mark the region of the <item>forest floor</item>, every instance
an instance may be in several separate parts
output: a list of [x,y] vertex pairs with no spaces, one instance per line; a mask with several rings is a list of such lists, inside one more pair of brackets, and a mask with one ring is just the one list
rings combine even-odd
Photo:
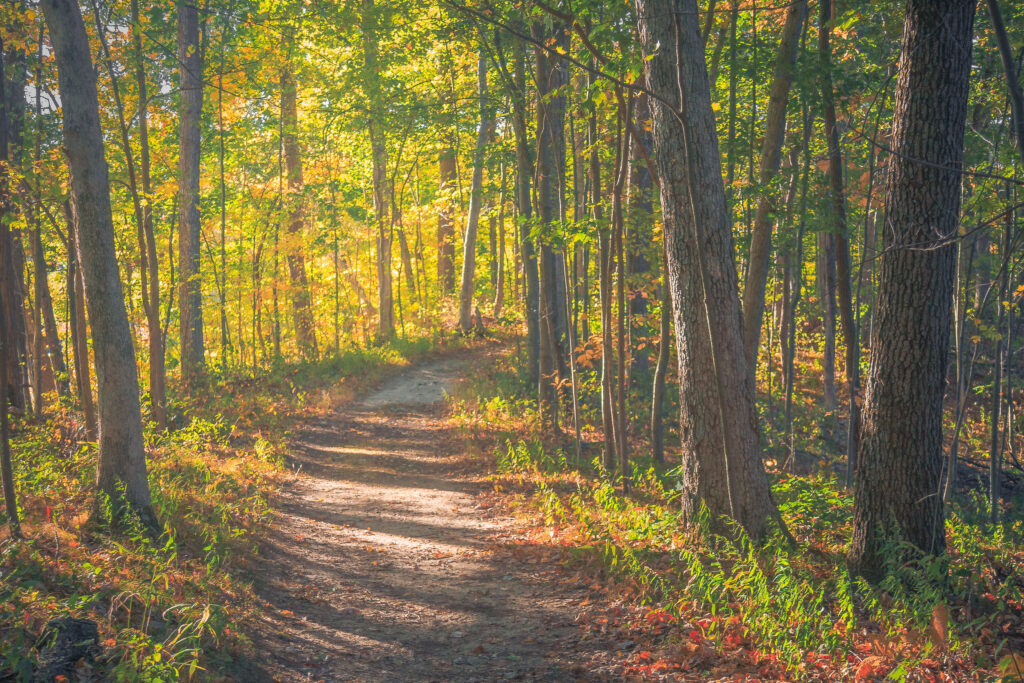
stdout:
[[630,646],[577,625],[578,606],[593,598],[583,583],[563,573],[551,558],[523,552],[518,542],[525,539],[512,520],[487,502],[487,463],[467,453],[445,415],[444,396],[494,348],[490,347],[422,362],[385,381],[379,388],[295,430],[287,458],[296,475],[279,497],[277,521],[262,545],[255,590],[266,606],[254,636],[255,658],[246,664],[252,677],[279,681],[414,680],[600,680],[614,675],[616,652]]

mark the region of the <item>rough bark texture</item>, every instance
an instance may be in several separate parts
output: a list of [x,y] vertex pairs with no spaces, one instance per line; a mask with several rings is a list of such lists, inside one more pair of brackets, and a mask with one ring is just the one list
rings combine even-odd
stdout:
[[92,325],[98,386],[99,428],[98,489],[118,505],[125,500],[149,524],[155,523],[148,486],[135,359],[115,251],[108,173],[104,155],[95,76],[86,31],[76,0],[44,0],[42,6],[57,61],[64,125],[64,140],[79,221],[79,259],[84,272],[87,304]]
[[204,364],[204,345],[200,261],[201,247],[199,198],[202,91],[202,63],[199,48],[199,22],[197,6],[192,2],[178,1],[178,52],[180,100],[180,120],[178,178],[179,285],[180,355],[182,379],[186,384],[193,382],[202,371]]
[[[704,502],[713,516],[728,515],[740,523],[753,538],[763,538],[774,509],[759,450],[753,381],[744,356],[741,314],[731,232],[705,62],[697,24],[696,0],[637,0],[639,31],[644,52],[648,86],[661,98],[653,104],[654,140],[658,155],[658,168],[679,363],[682,492],[681,500],[685,513],[693,520]],[[679,107],[679,117],[669,107]]]
[[879,267],[879,283],[855,491],[854,524],[850,561],[853,570],[874,578],[884,570],[886,542],[897,537],[932,555],[945,552],[944,515],[940,493],[942,416],[955,266],[955,245],[961,196],[960,185],[975,3],[968,0],[908,0],[906,12],[892,129],[893,153],[886,189],[886,225]]
[[292,313],[300,353],[306,358],[315,358],[318,353],[308,280],[306,272],[305,257],[302,247],[305,224],[303,197],[304,186],[300,144],[298,138],[297,89],[294,76],[288,66],[281,70],[281,94],[282,140],[288,186],[290,212],[285,249],[290,278]]
[[807,13],[807,0],[798,0],[789,6],[776,58],[774,76],[769,98],[765,135],[762,147],[759,170],[759,179],[762,194],[758,202],[752,230],[748,266],[743,294],[745,347],[747,362],[752,373],[756,371],[757,354],[760,340],[770,253],[771,249],[772,217],[774,198],[768,186],[776,176],[780,167],[786,120],[786,111],[801,29]]

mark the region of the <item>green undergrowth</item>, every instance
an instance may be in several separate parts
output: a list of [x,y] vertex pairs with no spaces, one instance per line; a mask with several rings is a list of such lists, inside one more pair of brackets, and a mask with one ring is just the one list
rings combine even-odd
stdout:
[[417,358],[440,349],[442,345],[424,338],[382,346],[352,348],[317,362],[279,365],[267,371],[211,370],[202,388],[189,398],[172,394],[169,410],[170,431],[146,433],[151,494],[163,531],[156,539],[132,522],[115,531],[88,520],[94,506],[95,444],[83,443],[80,416],[71,406],[58,404],[40,421],[16,421],[12,445],[24,540],[16,542],[7,537],[6,518],[0,519],[0,680],[28,681],[35,664],[44,624],[57,616],[93,618],[100,626],[101,653],[91,674],[103,680],[172,681],[214,677],[251,648],[246,629],[260,609],[248,580],[261,535],[272,519],[272,494],[285,470],[283,456],[289,428],[301,417],[313,414]]
[[[773,489],[783,519],[798,543],[794,548],[778,534],[756,546],[736,527],[727,536],[711,533],[707,518],[685,525],[676,500],[677,472],[656,468],[643,454],[643,443],[635,443],[631,493],[622,494],[621,479],[603,471],[593,443],[583,463],[576,463],[571,441],[543,438],[515,392],[524,390],[513,373],[494,368],[477,376],[473,386],[455,401],[455,418],[480,451],[494,459],[494,487],[534,525],[536,539],[559,547],[567,567],[597,576],[599,585],[615,585],[627,598],[670,616],[678,642],[712,644],[721,657],[742,655],[749,660],[778,667],[779,674],[793,679],[848,678],[879,672],[894,680],[935,680],[939,671],[958,680],[985,680],[1012,664],[1024,627],[1024,522],[1012,519],[993,529],[969,500],[952,508],[947,523],[948,557],[892,565],[880,585],[871,585],[847,571],[845,557],[852,529],[852,494],[824,467],[810,476],[772,475]],[[664,665],[699,674],[700,658],[683,659]],[[894,546],[887,556],[907,557]]]

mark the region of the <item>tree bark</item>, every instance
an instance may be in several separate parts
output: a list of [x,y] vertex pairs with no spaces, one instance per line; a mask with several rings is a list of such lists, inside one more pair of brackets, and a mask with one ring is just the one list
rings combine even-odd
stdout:
[[69,322],[77,390],[85,424],[85,436],[88,441],[95,441],[97,434],[95,407],[92,391],[88,349],[84,289],[81,269],[78,263],[78,240],[77,217],[72,201],[66,201],[64,205],[68,228],[68,257],[67,288],[69,300]]
[[696,520],[703,502],[714,518],[725,514],[738,522],[753,539],[763,539],[770,519],[777,515],[761,460],[752,374],[748,370],[743,345],[741,313],[731,231],[706,68],[697,23],[696,0],[637,0],[638,21],[648,86],[659,98],[653,107],[654,139],[658,155],[658,170],[679,361],[682,461],[681,502],[686,518]]
[[394,338],[395,330],[392,276],[392,237],[388,219],[387,188],[387,153],[380,86],[378,33],[379,29],[377,12],[373,0],[363,0],[362,7],[363,50],[364,54],[363,83],[369,109],[369,119],[368,129],[371,148],[374,207],[377,226],[377,247],[376,262],[378,281],[379,318],[377,335],[380,342]]
[[136,512],[147,526],[156,529],[157,523],[152,507],[147,477],[135,359],[116,257],[107,165],[105,161],[95,78],[87,34],[77,2],[73,0],[43,0],[42,5],[57,61],[64,122],[64,141],[69,164],[71,186],[79,216],[79,255],[84,273],[87,303],[93,326],[99,394],[99,454],[97,468],[97,488],[119,509],[125,503]]
[[198,9],[193,0],[178,0],[178,44],[179,84],[181,95],[178,172],[179,294],[179,307],[182,381],[187,385],[194,383],[203,372],[205,362],[202,306],[200,208],[199,199],[202,90],[202,59],[199,47],[199,24]]
[[886,226],[879,266],[879,286],[871,342],[871,356],[855,490],[853,539],[850,554],[851,569],[870,578],[879,578],[886,568],[886,545],[893,537],[910,543],[924,553],[938,555],[945,551],[944,512],[939,488],[942,464],[942,400],[944,394],[955,264],[955,245],[961,200],[961,175],[975,3],[965,0],[907,0],[892,130],[892,154],[886,189]]
[[312,310],[309,283],[307,278],[303,242],[305,230],[304,185],[300,143],[298,137],[297,86],[290,65],[285,65],[280,73],[281,91],[282,140],[285,161],[290,209],[290,215],[287,229],[286,256],[291,287],[291,303],[297,341],[301,355],[307,359],[317,358],[318,352],[314,319]]
[[138,107],[141,185],[144,199],[143,210],[143,227],[145,238],[145,251],[147,258],[143,261],[149,265],[148,281],[149,291],[142,294],[150,300],[146,309],[148,332],[150,397],[152,418],[158,429],[166,429],[166,386],[165,351],[160,321],[160,305],[159,265],[153,224],[148,123],[148,95],[138,0],[132,0],[131,7],[133,41],[136,61],[136,77],[139,101]]
[[476,241],[483,198],[483,175],[484,157],[487,143],[493,123],[488,101],[487,80],[487,62],[485,52],[481,49],[478,59],[477,79],[480,118],[473,161],[473,170],[469,206],[463,248],[463,258],[460,287],[459,326],[464,334],[468,334],[473,328],[473,298],[475,291]]
[[438,279],[442,294],[448,294],[453,290],[455,281],[454,270],[455,241],[454,220],[455,209],[451,194],[455,190],[456,176],[455,150],[449,146],[442,149],[439,156],[439,202],[437,238],[438,247]]

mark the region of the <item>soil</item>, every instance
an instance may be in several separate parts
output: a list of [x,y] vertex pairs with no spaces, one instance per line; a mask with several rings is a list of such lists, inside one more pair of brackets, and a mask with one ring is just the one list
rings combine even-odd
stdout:
[[408,369],[365,396],[296,431],[290,454],[291,466],[299,472],[277,502],[279,513],[274,529],[261,548],[262,563],[254,586],[267,608],[254,636],[256,660],[250,664],[247,680],[304,681],[389,681],[604,680],[613,676],[614,656],[623,646],[586,630],[575,621],[588,596],[587,587],[563,574],[551,559],[524,556],[514,521],[489,506],[483,494],[490,489],[482,460],[466,454],[444,414],[444,399],[464,372],[472,372],[476,351],[460,359],[442,358]]

